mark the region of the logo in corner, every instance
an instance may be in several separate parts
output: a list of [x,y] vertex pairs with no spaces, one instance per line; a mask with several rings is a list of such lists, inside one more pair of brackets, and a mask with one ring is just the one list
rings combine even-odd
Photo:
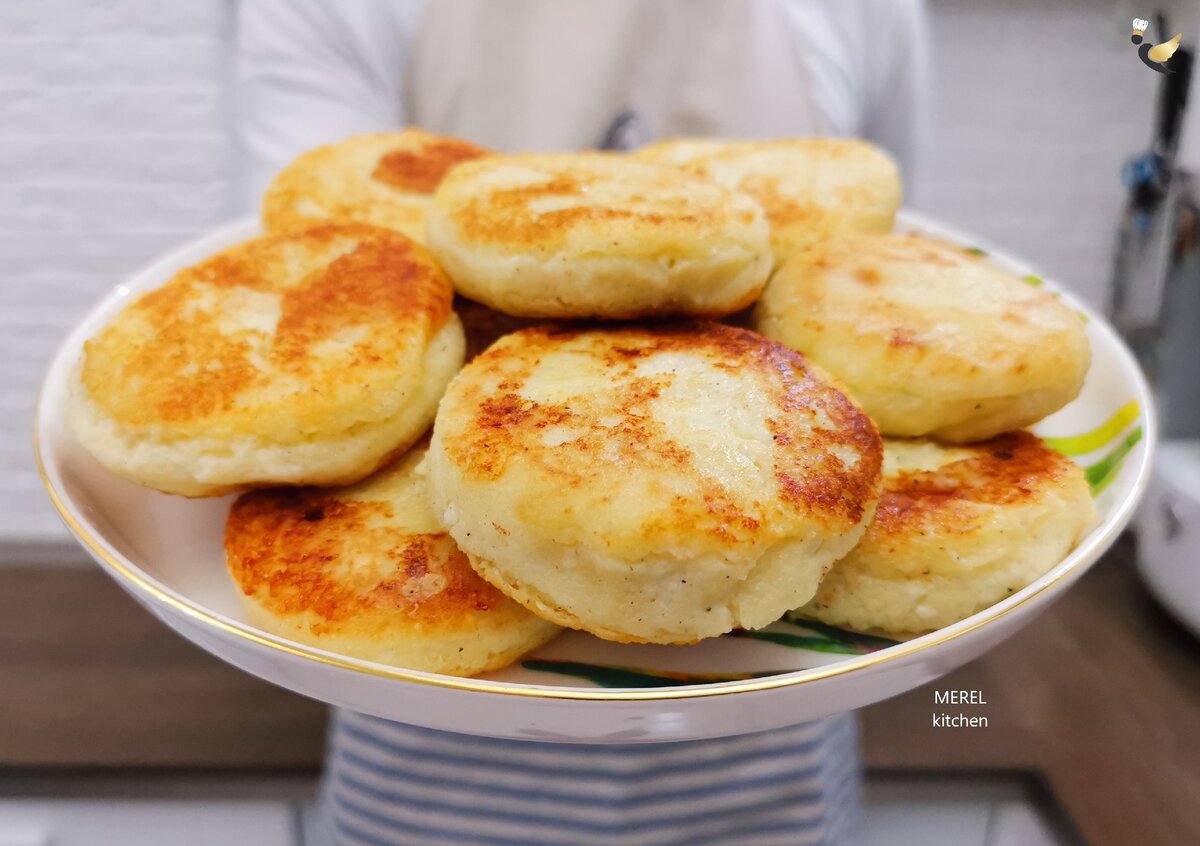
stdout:
[[1167,61],[1173,56],[1179,47],[1182,33],[1178,33],[1170,40],[1154,45],[1143,43],[1144,34],[1149,25],[1148,20],[1136,18],[1132,22],[1132,31],[1131,40],[1134,45],[1138,45],[1138,55],[1142,62],[1157,72],[1167,74],[1176,72],[1166,66]]

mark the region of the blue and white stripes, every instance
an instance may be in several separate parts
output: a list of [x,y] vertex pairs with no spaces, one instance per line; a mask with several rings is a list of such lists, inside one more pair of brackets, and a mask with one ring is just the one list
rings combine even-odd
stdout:
[[754,735],[670,744],[584,746],[481,738],[413,727],[345,711],[335,712],[321,801],[332,841],[349,846],[653,846],[758,846],[853,843],[859,784],[856,723],[851,715]]

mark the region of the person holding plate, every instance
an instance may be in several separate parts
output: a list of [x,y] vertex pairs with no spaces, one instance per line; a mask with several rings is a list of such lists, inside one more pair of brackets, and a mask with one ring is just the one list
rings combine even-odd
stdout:
[[[305,150],[350,136],[416,127],[498,151],[603,149],[628,150],[675,137],[762,138],[815,135],[862,137],[887,150],[909,178],[913,171],[923,92],[924,10],[920,0],[855,0],[833,4],[806,0],[503,0],[256,0],[239,5],[237,40],[238,129],[245,153],[247,197],[256,206],[274,175]],[[857,838],[861,778],[855,717],[851,714],[758,734],[676,743],[581,745],[518,741],[451,734],[335,709],[321,791],[319,836],[346,844],[420,844],[665,846],[669,844],[849,844]]]

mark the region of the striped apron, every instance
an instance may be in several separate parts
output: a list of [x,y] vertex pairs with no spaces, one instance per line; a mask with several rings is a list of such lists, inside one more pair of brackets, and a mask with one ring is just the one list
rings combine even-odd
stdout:
[[856,843],[860,779],[856,718],[849,714],[778,730],[726,738],[660,744],[578,745],[485,738],[428,730],[341,710],[335,711],[319,806],[321,835],[331,843],[359,846],[650,846],[807,846]]

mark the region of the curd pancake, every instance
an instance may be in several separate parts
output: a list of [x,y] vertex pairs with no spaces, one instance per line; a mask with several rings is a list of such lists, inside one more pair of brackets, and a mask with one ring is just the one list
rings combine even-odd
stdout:
[[875,629],[897,633],[915,633],[947,626],[1018,592],[1067,557],[1094,520],[1094,508],[1083,469],[1023,430],[969,446],[945,447],[925,441],[887,440],[884,491],[874,519],[860,543],[849,554],[836,563],[802,613],[829,624],[863,630]]
[[859,408],[803,357],[748,330],[701,322],[605,329],[562,325],[527,329],[501,338],[454,378],[438,411],[427,464],[434,512],[483,577],[546,619],[620,642],[685,643],[721,634],[735,627],[760,628],[811,598],[826,568],[856,543],[873,512],[879,490],[883,447],[876,429]]
[[670,314],[723,315],[746,307],[759,296],[770,269],[769,229],[761,209],[753,200],[675,167],[637,162],[616,154],[582,153],[491,157],[461,164],[441,183],[428,216],[428,244],[462,295],[509,314],[532,317],[617,319]]
[[229,569],[256,622],[270,632],[335,653],[417,670],[467,676],[500,668],[552,638],[559,627],[541,620],[479,577],[431,513],[419,464],[426,450],[419,447],[393,466],[352,487],[337,489],[273,489],[244,494],[231,508],[224,536]]
[[305,152],[275,177],[263,200],[263,223],[268,232],[298,231],[325,223],[367,223],[396,230],[421,243],[425,238],[425,215],[433,193],[447,172],[460,162],[489,154],[487,150],[460,139],[433,135],[417,129],[407,129],[399,132],[357,136]]
[[948,442],[971,442],[1030,425],[1063,407],[1078,395],[1091,360],[1084,323],[1074,311],[1053,297],[957,246],[916,236],[842,233],[795,255],[773,278],[757,308],[755,325],[761,332],[800,351],[841,379],[886,436],[928,436]]
[[797,249],[842,229],[889,232],[902,199],[902,183],[898,167],[888,154],[876,146],[857,139],[799,138],[764,141],[733,141],[719,142],[703,139],[679,139],[652,145],[634,153],[638,159],[675,164],[751,196],[763,206],[771,225],[771,240],[778,264]]
[[408,448],[428,429],[444,388],[463,362],[464,342],[460,321],[451,312],[452,288],[426,250],[392,230],[354,225],[321,227],[301,233],[260,238],[238,245],[179,273],[160,288],[136,298],[84,346],[71,401],[72,424],[82,445],[114,473],[160,491],[204,497],[273,484],[335,485],[356,482]]

